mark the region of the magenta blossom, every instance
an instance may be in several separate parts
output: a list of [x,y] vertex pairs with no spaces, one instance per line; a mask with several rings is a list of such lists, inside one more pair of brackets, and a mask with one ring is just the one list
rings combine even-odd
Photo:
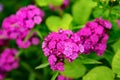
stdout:
[[105,20],[102,19],[102,18],[98,18],[94,20],[95,21],[89,22],[87,23],[84,28],[80,29],[77,33],[81,40],[81,42],[80,42],[84,47],[84,53],[88,54],[92,51],[95,51],[99,56],[103,54],[105,50],[106,50],[108,37],[109,37],[107,32],[110,28],[111,30],[112,25],[109,21]]
[[[53,32],[48,35],[44,40],[43,45],[42,43],[42,48],[44,52],[44,55],[47,56],[48,56],[48,61],[50,65],[52,70],[58,70],[63,71],[64,69],[63,64],[64,66],[64,59],[66,59],[70,62],[74,60],[78,57],[78,54],[82,52],[84,50],[82,45],[79,45],[80,40],[78,36],[73,33],[72,31],[68,30],[61,30],[61,28],[57,34],[57,32]],[[75,38],[77,39],[74,39]]]
[[37,37],[33,38],[35,37],[32,38],[34,39],[30,40],[32,37],[33,36],[35,36],[35,34],[33,33],[31,37],[26,41],[24,41],[26,37],[27,36],[29,35],[31,31],[35,26],[36,24],[40,24],[41,23],[44,16],[44,12],[40,9],[33,5],[29,5],[29,6],[24,7],[18,10],[15,15],[12,15],[4,19],[3,24],[2,22],[2,27],[5,32],[6,32],[9,39],[17,40],[16,41],[16,42],[19,48],[28,48],[28,47],[32,45],[30,44],[36,45],[40,42],[39,41]]
[[1,53],[0,58],[0,70],[2,70],[6,72],[8,72],[14,69],[18,68],[19,64],[18,61],[19,63],[19,59],[17,58],[15,58],[15,56],[18,52],[16,49],[8,48],[6,49]]
[[19,48],[23,48],[23,49],[27,48],[32,45],[36,45],[35,46],[39,44],[40,41],[38,37],[34,37],[34,35],[32,36],[26,41],[25,40],[25,36],[22,38],[20,38],[16,39],[16,44],[17,44]]
[[57,79],[58,80],[73,80],[73,79],[65,77],[61,75],[59,75]]

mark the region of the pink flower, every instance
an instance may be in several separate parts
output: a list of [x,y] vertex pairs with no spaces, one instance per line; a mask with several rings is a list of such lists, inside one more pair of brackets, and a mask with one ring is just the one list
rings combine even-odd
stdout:
[[34,19],[34,23],[39,24],[42,22],[42,18],[39,16],[35,16]]
[[49,55],[48,61],[50,65],[55,65],[55,64],[57,60],[57,57],[56,59],[55,55],[51,55],[50,57]]
[[39,42],[39,38],[35,37],[32,37],[32,44],[34,45],[38,45],[40,41]]
[[44,16],[44,12],[40,9],[38,8],[34,5],[28,5],[30,6],[23,7],[17,11],[15,15],[12,15],[4,19],[4,20],[2,24],[3,31],[4,30],[7,34],[8,38],[11,39],[16,40],[16,42],[20,49],[21,48],[27,48],[32,45],[30,44],[33,43],[33,45],[37,45],[39,43],[38,38],[36,39],[33,38],[32,40],[30,39],[36,35],[35,33],[31,34],[33,35],[31,36],[30,37],[25,43],[24,41],[25,39],[33,28],[34,28],[36,24],[40,24],[41,23]]
[[[50,33],[47,37],[46,36],[42,45],[42,48],[44,52],[44,55],[49,57],[48,60],[48,61],[50,64],[52,70],[58,70],[63,71],[64,69],[64,59],[66,59],[70,62],[71,62],[77,58],[80,51],[81,52],[83,50],[83,47],[80,46],[79,48],[79,44],[76,42],[81,42],[78,40],[81,40],[76,38],[80,38],[76,36],[78,35],[74,35],[74,33],[72,31],[68,30],[64,30],[60,29],[57,34],[57,32],[54,32]],[[74,38],[75,36],[76,40]],[[82,48],[82,50],[80,49]],[[52,57],[54,58],[51,58]]]
[[61,75],[59,75],[57,79],[58,80],[73,80],[73,79],[65,77]]
[[77,33],[79,37],[81,40],[81,42],[78,42],[84,46],[84,52],[82,53],[88,54],[93,51],[97,53],[98,56],[99,54],[99,56],[103,54],[106,49],[107,45],[108,36],[107,31],[108,30],[112,28],[112,25],[109,21],[105,20],[101,19],[103,18],[98,18],[94,20],[95,21],[89,22],[87,23],[84,28],[80,29]]
[[15,56],[18,52],[16,49],[8,48],[6,49],[1,53],[0,58],[0,70],[2,70],[6,72],[10,71],[14,69],[18,68],[19,64],[18,65],[19,60],[17,57],[15,60]]
[[19,39],[17,39],[16,41],[16,45],[17,44],[19,48],[28,48],[31,44],[31,42],[29,41],[24,42],[23,40]]
[[96,22],[102,26],[107,29],[111,29],[112,28],[112,24],[107,20],[105,20],[101,18],[96,18],[98,19],[95,19]]
[[95,51],[97,54],[97,55],[101,56],[103,54],[106,49],[107,45],[104,43],[100,43],[95,46]]

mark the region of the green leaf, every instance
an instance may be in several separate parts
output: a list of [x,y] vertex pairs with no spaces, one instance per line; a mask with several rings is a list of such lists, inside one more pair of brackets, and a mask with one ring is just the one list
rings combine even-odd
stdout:
[[38,5],[41,6],[47,6],[49,1],[47,0],[35,0]]
[[35,69],[39,69],[47,67],[49,64],[50,63],[46,63],[42,64],[36,67]]
[[42,40],[43,38],[43,37],[40,31],[38,30],[36,30],[37,34],[37,36],[39,36]]
[[65,29],[69,29],[69,27],[72,21],[72,16],[69,14],[64,14],[62,18],[61,18],[57,16],[51,16],[46,19],[46,25],[48,26],[49,30],[54,31],[58,31],[60,28]]
[[59,31],[57,30],[62,27],[60,26],[61,24],[61,18],[56,16],[51,16],[47,18],[46,21],[46,25],[48,26],[49,30],[54,31]]
[[83,78],[83,80],[114,80],[114,75],[112,71],[112,70],[107,67],[103,66],[98,67],[94,68],[86,74]]
[[79,25],[77,26],[73,26],[72,25],[71,30],[73,30],[77,29],[78,30],[84,27],[86,25]]
[[92,53],[88,55],[84,54],[81,54],[80,57],[83,56],[81,57],[88,58],[96,60],[100,60],[104,58],[103,56],[96,56],[98,55],[94,52],[90,52]]
[[36,78],[34,73],[30,73],[29,78],[29,80],[35,80],[35,78]]
[[113,58],[112,65],[112,69],[114,73],[116,73],[119,78],[120,78],[120,49],[119,49]]
[[104,57],[111,65],[112,61],[114,55],[114,52],[109,50],[106,50],[103,56],[104,56]]
[[51,4],[55,6],[59,6],[62,5],[63,1],[64,0],[35,0],[38,5],[41,6],[49,6],[47,5]]
[[117,39],[119,40],[115,42],[112,46],[115,52],[116,51],[120,49],[120,39]]
[[51,79],[52,80],[56,80],[57,76],[58,76],[59,72],[55,72],[55,75],[54,73]]
[[86,70],[86,67],[85,66],[81,64],[81,63],[78,59],[76,60],[71,63],[67,63],[64,65],[65,69],[63,72],[60,72],[61,74],[67,77],[72,78],[77,78],[81,77],[85,74]]
[[103,12],[103,8],[95,8],[94,12],[93,10],[93,15],[95,18],[100,17],[102,16]]
[[61,26],[65,29],[69,29],[69,27],[73,19],[71,15],[69,14],[64,14],[63,18],[61,22]]
[[78,0],[72,7],[72,12],[74,19],[76,22],[76,23],[80,24],[84,24],[89,18],[90,15],[93,8],[94,7],[96,6],[96,2],[94,2],[91,0]]
[[64,0],[50,0],[50,2],[49,3],[55,6],[58,6],[62,5],[62,4]]
[[84,64],[101,64],[101,62],[97,61],[97,60],[85,57],[81,57],[83,58],[79,58],[80,62]]

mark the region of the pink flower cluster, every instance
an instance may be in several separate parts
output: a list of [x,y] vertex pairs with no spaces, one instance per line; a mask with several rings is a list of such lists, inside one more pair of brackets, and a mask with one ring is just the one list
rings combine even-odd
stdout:
[[11,48],[6,48],[0,55],[0,80],[3,80],[5,73],[13,70],[14,69],[18,68],[19,64],[18,65],[19,59],[14,57],[16,56],[15,55],[19,52],[15,49]]
[[57,79],[58,80],[72,80],[74,79],[63,77],[65,76],[59,75]]
[[101,18],[97,19],[93,20],[95,21],[89,22],[87,23],[84,28],[80,29],[77,33],[73,33],[72,31],[68,30],[62,30],[60,29],[57,34],[57,32],[54,32],[50,33],[47,37],[46,36],[42,45],[42,48],[44,52],[45,57],[46,56],[48,56],[48,61],[52,70],[56,70],[63,71],[64,69],[64,59],[67,59],[69,63],[70,62],[74,60],[78,57],[79,53],[83,53],[88,54],[93,51],[97,53],[98,56],[99,54],[99,56],[103,54],[106,49],[106,44],[108,39],[108,35],[107,32],[112,26],[110,22],[106,20],[104,20]]
[[39,39],[38,38],[34,36],[33,39],[27,40],[28,41],[24,42],[25,37],[29,34],[32,29],[34,28],[35,24],[40,24],[42,21],[43,16],[44,18],[44,12],[35,6],[34,5],[30,5],[26,7],[24,7],[22,8],[17,11],[16,14],[10,16],[4,19],[3,23],[2,24],[2,28],[5,33],[7,33],[7,35],[8,39],[12,39],[16,40],[17,45],[21,48],[28,48],[32,43],[33,42],[37,40],[38,41]]
[[69,30],[61,30],[61,28],[58,32],[57,34],[57,32],[53,32],[48,35],[44,40],[43,45],[42,43],[42,48],[44,52],[44,55],[47,56],[48,56],[48,61],[50,65],[52,70],[58,70],[63,71],[64,69],[64,65],[63,67],[64,61],[64,59],[66,59],[70,62],[74,60],[78,57],[78,56],[79,51],[80,53],[84,51],[83,47],[82,45],[77,43],[79,40],[80,39],[73,39],[76,37],[80,38],[76,35],[74,34],[73,33],[73,32]]
[[108,38],[109,38],[108,33],[107,35],[108,30],[112,28],[112,25],[109,21],[105,20],[101,19],[103,18],[98,18],[94,20],[95,21],[89,22],[87,23],[84,28],[80,29],[77,33],[79,36],[81,40],[81,43],[84,47],[84,53],[88,54],[92,51],[95,51],[99,56],[103,54],[106,49],[107,45],[106,46],[107,42]]
[[70,0],[63,0],[63,4],[60,6],[55,6],[51,4],[49,6],[50,9],[53,10],[62,10],[66,8],[66,6],[67,8],[70,2]]

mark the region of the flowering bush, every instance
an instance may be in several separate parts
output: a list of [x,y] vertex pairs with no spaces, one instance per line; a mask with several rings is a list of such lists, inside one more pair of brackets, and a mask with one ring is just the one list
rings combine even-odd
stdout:
[[0,3],[0,21],[1,25],[0,30],[0,80],[120,80],[120,40],[120,1],[118,0],[28,0],[24,1],[20,0],[16,0],[8,1],[2,0]]

